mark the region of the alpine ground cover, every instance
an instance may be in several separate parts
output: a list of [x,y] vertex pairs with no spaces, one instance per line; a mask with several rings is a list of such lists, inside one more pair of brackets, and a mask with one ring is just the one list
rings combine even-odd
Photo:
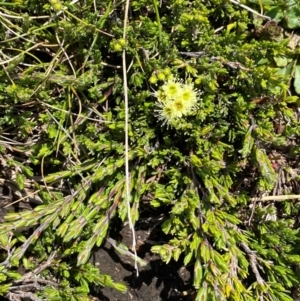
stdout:
[[[194,266],[193,284],[196,292],[194,300],[293,300],[299,285],[299,142],[299,94],[298,36],[290,30],[298,29],[299,4],[295,1],[203,1],[168,0],[164,1],[55,1],[2,1],[0,8],[1,38],[0,59],[0,139],[2,187],[9,185],[9,211],[0,227],[0,293],[8,299],[19,298],[34,300],[88,300],[91,285],[108,286],[125,292],[126,286],[115,281],[89,262],[90,254],[106,240],[111,241],[110,230],[114,223],[129,221],[133,232],[140,215],[163,214],[161,229],[168,237],[168,243],[153,245],[152,250],[167,264],[180,260]],[[148,265],[135,255],[135,240],[132,247],[112,242],[115,249],[130,257],[139,270]],[[21,202],[27,203],[27,209],[12,206]]]

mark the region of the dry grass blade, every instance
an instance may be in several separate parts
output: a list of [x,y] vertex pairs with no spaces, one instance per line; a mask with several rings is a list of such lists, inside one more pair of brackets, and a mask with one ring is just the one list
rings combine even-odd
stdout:
[[234,0],[230,0],[230,2],[239,6],[249,11],[250,12],[268,20],[271,20],[271,18],[262,14],[259,13],[247,6],[243,4],[238,1]]
[[[137,265],[138,259],[136,249],[136,244],[135,231],[131,216],[130,197],[130,186],[129,163],[129,137],[128,133],[129,129],[129,111],[128,100],[127,77],[127,72],[126,55],[126,51],[124,48],[122,55],[123,77],[124,98],[125,102],[125,168],[126,184],[125,184],[127,204],[128,218],[129,226],[132,232],[132,238],[133,236],[132,245],[132,249],[134,253],[135,257],[135,268],[138,276],[139,272],[138,271],[138,263]],[[125,7],[124,20],[123,35],[123,39],[126,40],[126,34],[128,18],[129,5],[130,1],[126,0]]]
[[256,201],[260,202],[265,201],[278,201],[287,200],[296,199],[300,199],[300,195],[280,195],[276,196],[269,196],[259,197],[251,198],[251,201],[255,202]]

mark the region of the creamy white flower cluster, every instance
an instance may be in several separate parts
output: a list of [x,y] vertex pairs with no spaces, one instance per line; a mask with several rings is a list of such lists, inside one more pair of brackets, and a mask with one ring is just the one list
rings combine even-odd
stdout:
[[165,124],[169,124],[171,125],[178,120],[183,117],[194,113],[197,103],[197,91],[192,83],[183,83],[175,79],[170,79],[165,82],[159,90],[154,93],[154,95],[157,99],[157,104],[159,108],[157,111],[158,118]]

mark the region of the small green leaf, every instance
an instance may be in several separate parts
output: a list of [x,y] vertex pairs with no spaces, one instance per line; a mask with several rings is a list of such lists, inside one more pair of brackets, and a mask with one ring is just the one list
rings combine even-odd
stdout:
[[77,266],[83,265],[83,264],[87,263],[88,259],[89,260],[91,252],[91,249],[86,248],[81,252],[80,252],[77,258]]
[[168,219],[164,221],[162,225],[162,229],[165,234],[168,234],[170,232],[172,225],[172,219]]
[[188,251],[190,252],[187,252],[187,254],[184,258],[184,265],[187,266],[191,260],[193,256],[193,252],[192,251]]
[[[0,289],[0,296],[4,296],[5,294],[9,292],[9,288],[13,285],[11,284],[1,284]],[[0,280],[2,283],[2,277],[0,274]]]
[[31,168],[26,166],[22,166],[22,168],[21,166],[22,170],[26,176],[31,177],[33,177],[34,174]]
[[23,265],[25,269],[26,270],[27,270],[33,267],[32,261],[31,263],[27,258],[23,257],[22,260]]
[[18,272],[12,271],[6,271],[5,274],[7,277],[17,280],[17,279],[21,279],[22,278],[22,274],[21,276]]
[[5,249],[9,247],[9,240],[7,234],[1,234],[0,237],[0,244],[1,248]]
[[56,232],[57,234],[58,235],[62,237],[64,237],[69,227],[69,224],[65,222],[63,223],[59,226],[59,227]]
[[197,289],[199,289],[202,281],[203,273],[203,268],[201,263],[200,260],[196,260],[194,267],[194,275],[193,286]]
[[273,189],[278,177],[278,175],[274,170],[268,157],[264,152],[264,151],[256,147],[255,148],[255,157],[257,164],[262,176],[263,176],[263,180],[266,185],[266,189],[270,189],[269,190]]
[[209,300],[207,298],[207,287],[202,287],[198,289],[197,294],[195,300],[196,301],[205,301]]
[[289,29],[295,29],[299,27],[300,27],[300,12],[299,8],[294,6],[295,7],[292,7],[286,11],[284,13],[284,19],[286,24]]
[[114,288],[121,292],[124,293],[128,290],[127,289],[126,285],[118,282],[119,283],[115,283],[114,287],[116,287]]
[[277,66],[280,67],[284,67],[292,60],[285,57],[274,57],[274,60]]
[[153,246],[151,249],[151,252],[157,254],[159,254],[162,248],[162,246],[156,245],[157,246]]
[[300,94],[300,65],[296,65],[295,67],[294,80],[294,87],[297,94]]
[[253,145],[254,145],[254,138],[252,136],[252,132],[253,128],[254,127],[250,126],[244,138],[243,147],[241,151],[239,152],[241,153],[243,158],[245,158],[251,153]]
[[[276,22],[280,22],[282,20],[283,16],[283,12],[279,5],[277,7],[277,5],[274,7],[265,14],[270,17],[276,21]],[[261,0],[261,3],[264,5],[270,5],[275,4],[272,1],[268,0]]]
[[288,96],[285,98],[285,102],[290,103],[294,103],[298,101],[299,99],[299,97],[297,96]]
[[173,250],[173,257],[175,261],[178,261],[181,254],[181,250],[178,246],[177,248]]
[[16,175],[16,181],[21,191],[22,190],[23,190],[25,186],[25,183],[26,177],[22,174],[18,172]]
[[204,241],[203,241],[200,246],[200,251],[201,257],[203,262],[206,263],[211,259],[210,253],[210,249],[206,242]]
[[[7,280],[7,276],[5,274],[1,273],[0,274],[0,282],[3,282]],[[1,284],[0,288],[0,292],[1,292],[2,284]]]

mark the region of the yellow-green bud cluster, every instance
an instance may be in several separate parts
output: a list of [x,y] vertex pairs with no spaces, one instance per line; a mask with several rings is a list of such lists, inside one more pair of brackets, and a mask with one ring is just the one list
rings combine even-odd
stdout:
[[122,38],[118,39],[113,39],[110,44],[110,46],[113,52],[119,52],[123,51],[126,46],[126,40],[125,40]]
[[171,74],[171,70],[170,68],[166,68],[161,71],[159,71],[153,72],[153,73],[149,79],[149,83],[152,84],[157,84],[158,81],[165,81],[173,79],[173,75]]
[[185,116],[191,115],[195,110],[197,103],[197,91],[192,83],[183,83],[173,78],[166,81],[159,90],[154,93],[154,95],[157,99],[157,104],[159,108],[158,113],[158,118],[163,121],[163,124],[167,123],[170,124]]
[[52,7],[55,11],[60,11],[64,9],[63,3],[62,5],[59,0],[49,0],[50,3]]

